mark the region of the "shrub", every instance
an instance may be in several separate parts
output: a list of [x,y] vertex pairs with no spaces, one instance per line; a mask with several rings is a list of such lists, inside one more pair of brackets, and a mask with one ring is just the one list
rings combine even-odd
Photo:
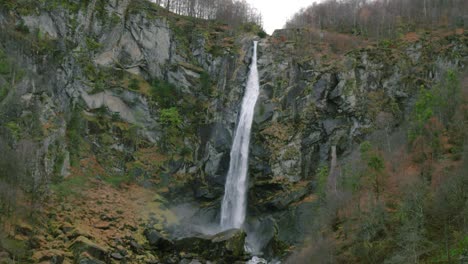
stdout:
[[212,91],[212,86],[211,79],[208,73],[204,71],[204,72],[201,73],[200,78],[201,91],[206,95],[211,95]]
[[20,20],[20,21],[15,27],[16,30],[20,32],[25,34],[29,34],[30,32],[29,28],[25,25],[23,20]]
[[128,88],[135,91],[138,91],[140,88],[139,80],[135,78],[132,78],[129,83]]
[[0,49],[0,74],[6,75],[4,74],[9,74],[11,70],[11,66],[7,57],[3,50]]
[[329,169],[328,166],[324,165],[323,165],[318,168],[316,173],[317,183],[316,192],[320,198],[324,199],[326,194],[327,182],[328,177],[329,173]]
[[162,109],[160,115],[160,120],[163,125],[170,127],[178,127],[182,122],[182,120],[176,107],[172,107],[167,109]]
[[259,37],[263,39],[264,38],[268,35],[267,34],[263,29],[260,29],[260,30],[257,34]]
[[412,129],[410,130],[409,137],[412,142],[417,137],[423,134],[424,130],[424,126],[429,119],[433,116],[433,109],[435,102],[434,96],[430,91],[425,89],[422,85],[419,92],[418,99],[415,104],[413,112],[413,120],[414,120]]
[[2,86],[1,88],[0,86],[0,102],[4,100],[2,99],[5,99],[8,94],[8,88],[6,86]]
[[70,120],[67,125],[67,129],[66,133],[68,140],[68,145],[70,153],[70,159],[72,166],[77,166],[80,158],[80,154],[82,146],[83,139],[82,138],[81,133],[83,126],[83,122],[80,111],[78,109],[74,109],[72,116]]
[[366,163],[367,167],[366,172],[366,177],[376,195],[376,199],[378,200],[383,187],[384,180],[383,179],[384,175],[385,163],[381,153],[375,149],[373,147],[367,140],[361,144],[360,148],[362,160]]
[[175,106],[175,99],[178,98],[178,94],[177,89],[174,85],[168,82],[163,80],[156,79],[151,82],[151,91],[152,99],[157,102],[160,107],[165,108],[169,108]]
[[102,45],[98,42],[92,38],[88,37],[86,39],[86,44],[89,50],[91,51],[95,51],[101,48]]

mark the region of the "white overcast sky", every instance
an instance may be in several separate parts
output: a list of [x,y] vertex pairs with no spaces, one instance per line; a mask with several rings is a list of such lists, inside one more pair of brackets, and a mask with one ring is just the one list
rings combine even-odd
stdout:
[[272,34],[275,29],[279,29],[283,27],[286,22],[291,16],[302,8],[313,4],[315,0],[247,0],[250,4],[261,12],[263,17],[263,24],[264,28],[268,34]]

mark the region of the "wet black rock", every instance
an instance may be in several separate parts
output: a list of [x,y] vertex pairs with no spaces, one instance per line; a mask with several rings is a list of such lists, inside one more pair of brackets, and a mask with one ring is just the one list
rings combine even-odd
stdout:
[[143,251],[144,249],[142,245],[141,245],[137,242],[134,240],[130,240],[129,243],[130,248],[133,252],[138,253],[144,252]]
[[192,252],[198,254],[200,257],[211,260],[217,260],[219,259],[230,262],[243,259],[245,254],[244,247],[246,235],[244,231],[236,229],[231,229],[212,236],[207,236],[199,235],[201,236],[182,238],[174,241],[174,248],[180,252]]
[[147,228],[144,232],[144,234],[149,243],[149,245],[153,247],[157,247],[160,250],[165,250],[169,249],[173,247],[173,242],[166,238],[162,235],[155,229],[151,228]]

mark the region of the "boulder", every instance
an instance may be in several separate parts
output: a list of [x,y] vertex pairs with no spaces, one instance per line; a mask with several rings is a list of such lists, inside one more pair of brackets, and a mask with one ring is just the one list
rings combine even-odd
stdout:
[[147,228],[146,230],[145,228],[144,234],[149,243],[151,247],[156,247],[161,250],[164,250],[172,247],[173,246],[173,242],[166,238],[162,235],[155,229],[151,228]]
[[28,236],[28,237],[33,235],[33,227],[28,224],[24,223],[20,223],[16,225],[15,228],[16,233],[21,235]]
[[247,234],[246,242],[245,246],[248,252],[254,255],[259,255],[263,254],[266,246],[274,237],[277,231],[276,221],[271,217],[266,217],[264,218],[252,218],[247,221],[245,225]]
[[37,251],[33,253],[32,260],[36,263],[43,262],[47,262],[53,264],[59,264],[63,263],[64,259],[65,259],[66,253],[62,251],[53,249],[48,250],[38,251]]
[[[319,204],[315,201],[308,201],[300,203],[296,206],[290,206],[287,211],[283,214],[279,215],[275,218],[278,228],[277,239],[284,242],[288,244],[292,244],[301,243],[305,238],[311,235],[310,222],[313,218],[316,211]],[[267,248],[268,248],[274,245],[268,245]]]
[[60,231],[61,229],[63,233],[67,234],[71,232],[74,228],[75,227],[71,224],[66,222],[64,223],[60,226]]
[[137,242],[135,240],[131,240],[129,243],[129,245],[132,251],[136,253],[141,253],[143,250],[143,246],[142,246]]
[[[108,258],[108,252],[106,248],[93,242],[87,238],[82,236],[77,237],[69,247],[76,258],[82,259],[84,261],[83,263],[96,263],[94,259],[101,261],[106,261]],[[86,255],[86,258],[81,256]],[[79,263],[82,263],[81,260]]]
[[79,264],[105,264],[106,262],[101,261],[86,255],[86,254],[83,255],[77,258],[76,263]]
[[290,204],[298,201],[305,197],[310,191],[312,186],[308,185],[304,185],[306,186],[298,186],[291,188],[291,189],[284,192],[280,195],[277,195],[270,200],[265,203],[265,207],[271,210],[285,210]]
[[115,259],[116,260],[123,260],[124,258],[124,256],[118,252],[115,252],[111,254],[111,258]]
[[9,263],[10,259],[11,260],[10,258],[10,254],[7,252],[0,251],[0,263]]
[[194,184],[193,191],[194,189],[194,194],[195,198],[199,199],[212,200],[213,200],[219,197],[219,194],[212,189],[207,186],[199,184]]
[[195,253],[204,258],[213,260],[216,259],[222,259],[226,261],[233,261],[242,259],[245,253],[244,250],[245,239],[246,235],[244,231],[236,229],[231,229],[212,236],[204,236],[188,237],[177,240],[174,241],[174,246],[177,251],[182,252],[188,252]]
[[270,120],[271,120],[274,114],[276,105],[272,103],[263,101],[264,102],[258,102],[256,107],[255,109],[254,122],[257,124],[261,124]]
[[468,264],[468,252],[465,251],[465,253],[461,255],[459,259],[461,261],[458,263],[463,264]]
[[92,235],[86,230],[81,227],[77,226],[78,227],[74,227],[71,231],[65,232],[64,230],[65,235],[71,240],[79,237],[92,238]]

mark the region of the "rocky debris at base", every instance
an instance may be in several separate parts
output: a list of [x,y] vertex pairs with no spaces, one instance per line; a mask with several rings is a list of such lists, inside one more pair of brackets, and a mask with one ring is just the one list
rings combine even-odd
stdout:
[[192,252],[206,259],[212,260],[223,259],[226,261],[230,261],[243,260],[245,255],[244,247],[246,235],[244,231],[236,229],[232,229],[210,236],[189,237],[180,239],[174,241],[174,249],[180,252]]
[[60,250],[50,249],[51,250],[46,250],[34,252],[32,258],[32,259],[35,263],[46,262],[50,263],[57,264],[63,263],[65,257],[71,257],[71,254],[69,254]]
[[108,254],[108,250],[103,246],[97,244],[85,237],[81,236],[76,238],[69,247],[72,251],[75,258],[80,263],[99,263],[100,260],[105,262],[109,260]]

